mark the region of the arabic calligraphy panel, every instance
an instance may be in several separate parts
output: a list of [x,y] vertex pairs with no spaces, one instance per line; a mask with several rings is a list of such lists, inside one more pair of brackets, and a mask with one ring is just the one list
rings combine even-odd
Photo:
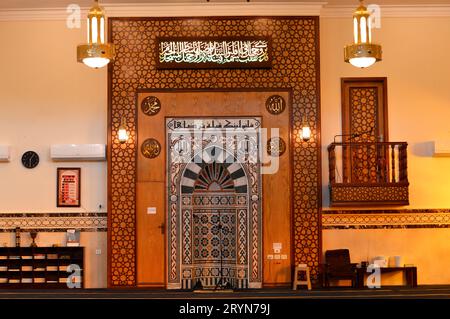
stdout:
[[271,68],[272,64],[271,47],[271,39],[267,37],[241,37],[237,38],[158,38],[158,51],[156,63],[158,69],[174,69],[221,68]]

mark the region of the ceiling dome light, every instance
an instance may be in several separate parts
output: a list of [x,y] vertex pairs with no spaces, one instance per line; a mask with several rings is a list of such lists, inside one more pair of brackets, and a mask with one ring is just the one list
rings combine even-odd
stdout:
[[365,68],[370,66],[377,62],[382,60],[382,49],[380,45],[371,43],[372,39],[371,30],[372,28],[371,23],[370,13],[363,4],[363,0],[360,0],[360,5],[353,14],[354,38],[354,43],[345,47],[344,50],[344,60],[356,67]]
[[87,57],[82,60],[83,63],[89,67],[94,68],[101,68],[107,65],[110,61],[111,60],[107,58],[95,57]]
[[78,62],[83,63],[89,67],[94,68],[101,68],[105,66],[114,59],[115,51],[114,45],[109,43],[105,43],[106,35],[106,17],[104,11],[99,5],[97,0],[95,0],[95,4],[89,11],[87,19],[88,43],[77,46],[77,58]]

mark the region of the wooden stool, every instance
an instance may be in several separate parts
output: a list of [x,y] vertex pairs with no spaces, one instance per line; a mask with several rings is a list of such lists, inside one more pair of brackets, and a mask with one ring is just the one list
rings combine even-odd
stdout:
[[[294,276],[293,286],[293,290],[297,290],[297,286],[300,285],[307,285],[309,291],[310,290],[311,290],[310,272],[309,268],[306,264],[300,264],[295,267]],[[300,271],[301,272],[305,272],[306,280],[307,281],[302,281],[298,279]]]

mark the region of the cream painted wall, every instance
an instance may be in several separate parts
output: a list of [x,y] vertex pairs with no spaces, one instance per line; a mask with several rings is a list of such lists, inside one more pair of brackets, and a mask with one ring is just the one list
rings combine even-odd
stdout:
[[[450,43],[444,40],[450,38],[450,18],[382,18],[381,29],[373,30],[374,41],[383,45],[383,61],[367,69],[358,69],[343,62],[343,46],[352,42],[352,20],[339,18],[321,18],[321,50],[322,142],[323,204],[325,210],[329,208],[327,146],[332,142],[334,134],[341,134],[341,112],[340,77],[388,77],[388,97],[389,135],[390,141],[408,141],[408,173],[410,184],[410,206],[404,208],[450,208],[450,158],[436,158],[432,157],[434,139],[445,139],[450,142],[450,80],[449,76],[450,62],[448,55]],[[447,267],[450,262],[450,229],[432,229],[323,230],[323,250],[342,248],[350,248],[352,262],[358,262],[379,255],[402,255],[405,263],[415,264],[418,268],[418,276],[419,284],[450,284],[450,272]],[[397,274],[393,278],[383,277],[383,284],[401,284],[401,276]]]
[[340,78],[345,77],[388,77],[388,99],[389,137],[390,141],[408,141],[408,175],[410,183],[410,208],[450,208],[450,158],[432,158],[433,140],[440,139],[450,140],[450,126],[448,122],[450,117],[450,80],[449,76],[450,62],[448,55],[450,43],[444,40],[450,38],[450,18],[381,18],[381,29],[375,29],[373,33],[374,41],[383,45],[383,60],[368,69],[358,69],[343,61],[343,46],[352,42],[352,20],[340,18],[332,19],[321,19],[321,67],[322,147],[323,207],[329,207],[327,146],[333,141],[334,135],[341,134],[341,103]]
[[[449,269],[450,261],[450,230],[447,228],[428,228],[426,229],[397,229],[393,230],[373,229],[349,230],[324,230],[323,239],[324,250],[338,248],[349,248],[352,262],[357,262],[369,260],[376,256],[384,256],[388,257],[397,256],[402,256],[402,260],[404,264],[412,264],[418,267],[418,284],[450,284],[450,273]],[[390,276],[387,274],[382,276],[382,285],[399,285],[404,283],[401,273],[394,273]]]
[[[15,212],[88,212],[105,211],[107,202],[106,185],[106,162],[54,162],[50,160],[50,144],[85,143],[106,143],[107,121],[107,69],[92,70],[76,62],[76,45],[85,41],[85,25],[80,29],[67,29],[64,21],[40,22],[0,22],[0,41],[2,45],[0,52],[0,145],[5,144],[12,146],[12,158],[10,163],[0,163],[0,213]],[[81,242],[86,245],[87,287],[106,287],[106,233],[89,233],[81,232]],[[82,207],[70,209],[56,208],[56,167],[68,167],[73,166],[82,168]],[[41,162],[37,168],[30,170],[23,167],[20,161],[21,155],[27,150],[36,150],[40,156]],[[41,233],[40,237],[43,242],[51,243],[65,234]],[[95,255],[95,248],[103,248],[101,256]]]

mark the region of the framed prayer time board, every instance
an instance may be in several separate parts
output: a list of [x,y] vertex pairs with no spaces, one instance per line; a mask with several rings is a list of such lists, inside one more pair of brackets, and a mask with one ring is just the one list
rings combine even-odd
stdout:
[[80,207],[81,203],[81,196],[80,192],[81,188],[81,168],[57,168],[57,207]]

